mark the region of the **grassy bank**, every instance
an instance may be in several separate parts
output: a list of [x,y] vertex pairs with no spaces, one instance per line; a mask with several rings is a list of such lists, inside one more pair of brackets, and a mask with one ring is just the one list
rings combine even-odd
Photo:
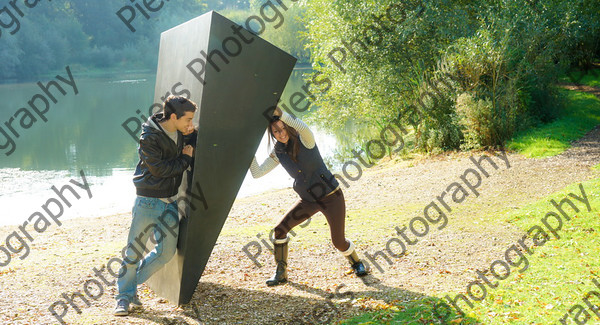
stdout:
[[[574,83],[594,87],[600,87],[600,69],[593,69],[588,71],[573,71],[568,75],[561,78],[560,77],[560,81],[566,83]],[[595,65],[598,66],[598,64]]]
[[[573,200],[580,209],[579,214],[565,207],[572,219],[564,222],[562,229],[557,230],[558,238],[549,233],[550,239],[540,246],[532,245],[532,254],[525,254],[528,266],[523,261],[521,266],[513,269],[505,279],[500,281],[495,289],[487,289],[487,295],[482,302],[474,302],[473,309],[468,308],[464,302],[459,303],[466,313],[463,317],[452,308],[452,313],[442,319],[434,311],[434,305],[439,303],[446,295],[442,294],[437,298],[428,298],[407,304],[394,306],[344,321],[340,324],[387,324],[391,323],[408,324],[525,324],[544,324],[557,323],[569,309],[578,304],[585,306],[582,300],[586,293],[595,288],[591,278],[600,279],[600,252],[596,249],[600,244],[600,226],[599,219],[600,195],[597,191],[600,186],[600,177],[583,183],[592,211],[588,212],[583,203]],[[560,191],[517,210],[509,209],[499,215],[500,220],[513,224],[525,232],[535,226],[540,226],[542,218],[550,211],[556,211],[550,202],[551,198],[559,202],[570,193],[581,194],[578,184],[573,184]],[[467,295],[464,291],[447,294],[453,298],[460,293]],[[445,315],[444,307],[439,307],[439,315]],[[590,300],[600,306],[596,297]],[[503,259],[502,253],[497,259]],[[594,318],[592,311],[587,311]],[[532,244],[531,238],[526,241]]]
[[[600,196],[597,191],[600,186],[600,178],[582,183],[592,208],[590,212],[583,208],[578,214],[569,209],[565,209],[573,219],[564,222],[562,229],[557,232],[559,238],[549,235],[551,239],[542,246],[533,248],[533,255],[526,255],[530,266],[521,272],[512,272],[507,279],[501,281],[497,289],[491,291],[484,301],[475,305],[472,313],[487,324],[521,324],[525,322],[539,324],[558,323],[560,318],[574,306],[582,303],[582,299],[588,291],[593,290],[592,278],[600,277],[600,252],[596,249],[600,243],[598,232],[600,228],[598,208],[600,207]],[[550,211],[556,212],[549,199],[554,199],[558,202],[570,193],[579,195],[580,191],[577,184],[573,184],[563,190],[522,208],[517,212],[511,212],[502,216],[505,220],[517,226],[525,232],[532,227],[540,224],[540,219]],[[579,208],[583,207],[583,203],[575,201]],[[598,305],[597,299],[592,299]]]
[[[555,121],[528,130],[518,135],[506,144],[509,149],[517,151],[530,158],[539,158],[557,155],[569,148],[571,142],[580,138],[600,123],[600,99],[592,94],[576,91],[562,90],[566,102],[565,107],[560,116]],[[596,74],[589,73],[583,76],[579,76],[580,72],[575,72],[576,76],[572,80],[578,80],[581,84],[589,86],[600,86],[600,69]]]

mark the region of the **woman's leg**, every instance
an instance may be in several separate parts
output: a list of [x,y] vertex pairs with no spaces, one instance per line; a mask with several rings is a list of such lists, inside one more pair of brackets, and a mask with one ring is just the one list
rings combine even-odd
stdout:
[[277,225],[274,230],[275,239],[285,239],[289,231],[293,228],[302,223],[319,211],[319,207],[317,203],[313,203],[302,200],[298,200],[286,213],[282,218]]
[[342,252],[347,251],[351,244],[345,239],[345,223],[346,211],[344,195],[340,188],[336,192],[329,195],[321,200],[320,210],[325,216],[329,225],[332,242],[337,249]]
[[348,259],[357,276],[363,276],[367,274],[367,272],[364,265],[358,257],[353,243],[345,238],[345,219],[346,215],[344,194],[340,188],[336,192],[322,199],[320,203],[321,211],[325,216],[330,227],[331,236],[333,245]]
[[287,235],[289,231],[309,218],[318,211],[318,204],[299,200],[286,213],[275,228],[275,237],[273,241],[274,247],[274,256],[277,266],[274,275],[266,281],[267,286],[272,286],[282,284],[287,282],[287,267],[288,245],[289,239]]

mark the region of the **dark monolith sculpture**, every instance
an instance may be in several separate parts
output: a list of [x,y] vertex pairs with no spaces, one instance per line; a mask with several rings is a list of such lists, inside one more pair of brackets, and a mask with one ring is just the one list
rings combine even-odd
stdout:
[[189,215],[181,220],[177,253],[168,264],[151,277],[148,283],[155,292],[175,304],[185,304],[190,301],[263,135],[268,124],[267,116],[271,114],[281,95],[297,60],[278,48],[217,13],[212,11],[162,33],[160,43],[159,59],[155,91],[155,103],[161,103],[168,94],[187,96],[199,105],[196,115],[199,126],[192,178],[189,187]]

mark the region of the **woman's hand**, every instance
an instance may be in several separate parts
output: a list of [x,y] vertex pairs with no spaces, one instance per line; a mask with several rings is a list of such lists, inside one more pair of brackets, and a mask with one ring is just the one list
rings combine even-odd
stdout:
[[280,107],[277,106],[273,114],[273,116],[277,116],[281,117],[282,116],[282,112],[280,108]]

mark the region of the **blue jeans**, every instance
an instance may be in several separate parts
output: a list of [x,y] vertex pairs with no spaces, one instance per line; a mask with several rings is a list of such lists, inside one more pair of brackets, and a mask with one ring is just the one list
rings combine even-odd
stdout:
[[[137,196],[132,212],[132,222],[128,237],[128,243],[125,249],[124,259],[119,272],[119,277],[117,281],[118,293],[116,300],[124,298],[131,302],[137,291],[137,285],[143,283],[173,257],[176,251],[178,238],[179,220],[176,202],[167,204],[159,199]],[[148,253],[145,245],[149,238],[155,246],[153,250]]]

